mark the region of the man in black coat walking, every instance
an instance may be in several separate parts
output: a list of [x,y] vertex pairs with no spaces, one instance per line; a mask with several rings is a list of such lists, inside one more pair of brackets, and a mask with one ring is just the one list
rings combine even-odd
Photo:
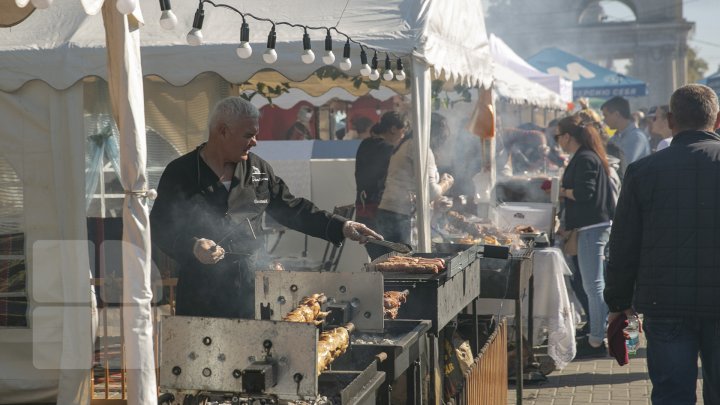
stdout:
[[629,315],[633,313],[633,308],[644,315],[649,375],[653,385],[652,404],[694,404],[696,400],[697,359],[699,354],[702,360],[703,396],[706,404],[720,404],[720,136],[712,132],[720,126],[718,99],[713,90],[703,85],[691,84],[677,89],[671,97],[668,122],[674,136],[671,146],[632,164],[627,169],[611,232],[609,260],[604,297],[610,311],[608,323],[624,312]]

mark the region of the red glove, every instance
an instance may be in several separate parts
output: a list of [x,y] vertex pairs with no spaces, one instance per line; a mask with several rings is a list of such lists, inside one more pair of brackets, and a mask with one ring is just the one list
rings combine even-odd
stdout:
[[627,315],[622,311],[608,326],[607,332],[608,342],[608,350],[610,355],[615,358],[619,365],[622,366],[629,363],[629,359],[624,332],[624,330],[628,325]]

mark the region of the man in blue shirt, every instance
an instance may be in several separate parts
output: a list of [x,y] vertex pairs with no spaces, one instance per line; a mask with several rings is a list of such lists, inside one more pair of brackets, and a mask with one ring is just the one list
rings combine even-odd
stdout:
[[627,165],[650,154],[650,147],[647,135],[637,127],[632,119],[628,101],[622,97],[616,96],[605,102],[601,107],[605,123],[612,129],[617,131],[610,141],[622,149]]

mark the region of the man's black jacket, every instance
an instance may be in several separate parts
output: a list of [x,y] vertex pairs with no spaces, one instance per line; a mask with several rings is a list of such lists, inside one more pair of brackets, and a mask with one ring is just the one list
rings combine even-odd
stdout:
[[[254,293],[256,252],[264,247],[263,237],[260,233],[262,215],[265,211],[284,226],[338,244],[343,240],[342,227],[345,219],[320,210],[311,201],[293,196],[281,178],[275,176],[269,164],[251,152],[248,159],[238,163],[229,190],[219,181],[218,176],[205,164],[197,149],[169,163],[163,174],[158,185],[158,195],[150,215],[150,219],[153,244],[176,261],[179,267],[176,310],[177,315],[249,318],[254,317]],[[201,238],[213,240],[227,251],[225,258],[217,264],[205,265],[199,262],[192,253],[195,241]]]
[[604,296],[611,312],[630,308],[633,302],[636,310],[648,316],[665,317],[697,316],[720,318],[720,138],[716,133],[699,131],[685,131],[676,135],[669,147],[630,165],[627,170],[615,215],[611,233],[609,259]]

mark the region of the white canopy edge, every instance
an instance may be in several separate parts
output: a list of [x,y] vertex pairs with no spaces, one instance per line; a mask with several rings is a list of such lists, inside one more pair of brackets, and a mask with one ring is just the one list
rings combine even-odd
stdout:
[[521,57],[500,38],[491,33],[489,36],[489,41],[491,54],[495,63],[513,71],[523,77],[531,81],[539,84],[553,92],[559,94],[562,101],[566,103],[573,101],[573,88],[572,81],[558,76],[545,73],[535,68]]
[[[293,0],[278,0],[270,2],[246,2],[232,5],[256,16],[312,26],[334,26],[361,43],[392,53],[393,57],[402,56],[409,60],[410,54],[434,68],[436,73],[466,84],[488,87],[491,82],[491,62],[489,44],[485,35],[466,35],[469,27],[478,32],[485,32],[482,4],[474,0],[356,0],[347,4],[332,0],[316,0],[300,2]],[[302,48],[302,29],[277,25],[277,62],[269,66],[262,59],[270,24],[249,19],[253,55],[248,59],[239,59],[234,51],[239,41],[240,16],[229,10],[206,5],[203,29],[205,44],[194,47],[187,44],[186,35],[191,28],[197,2],[175,2],[173,10],[178,18],[178,27],[168,32],[159,26],[160,11],[157,2],[145,1],[140,3],[145,25],[141,30],[141,47],[144,75],[157,75],[176,86],[184,85],[201,72],[213,71],[232,83],[243,83],[259,70],[270,67],[294,81],[302,81],[323,65],[320,56],[311,64],[303,64],[300,59]],[[38,10],[17,26],[0,30],[0,91],[15,91],[30,80],[42,80],[57,89],[64,89],[87,76],[107,77],[105,41],[102,16],[87,14],[78,0],[56,0],[48,10]],[[313,48],[318,55],[322,52],[325,30],[309,30]],[[349,74],[358,75],[360,47],[353,45],[351,56],[354,65]],[[335,54],[341,55],[344,38],[336,35],[333,44]],[[385,55],[379,54],[381,71]]]
[[[303,101],[309,102],[315,106],[321,106],[334,99],[349,102],[357,100],[358,96],[352,94],[344,89],[335,87],[322,95],[317,97],[310,96],[304,91],[300,89],[292,88],[286,93],[272,99],[272,104],[283,109],[289,109],[295,106],[298,102]],[[382,86],[378,89],[369,91],[369,95],[380,101],[385,101],[398,94],[386,87]],[[266,98],[256,96],[251,100],[252,104],[259,108],[269,104]]]
[[567,105],[558,94],[537,83],[531,81],[525,78],[511,69],[501,65],[495,65],[494,72],[495,79],[494,86],[499,97],[515,104],[528,104],[539,107],[557,109],[565,109]]

